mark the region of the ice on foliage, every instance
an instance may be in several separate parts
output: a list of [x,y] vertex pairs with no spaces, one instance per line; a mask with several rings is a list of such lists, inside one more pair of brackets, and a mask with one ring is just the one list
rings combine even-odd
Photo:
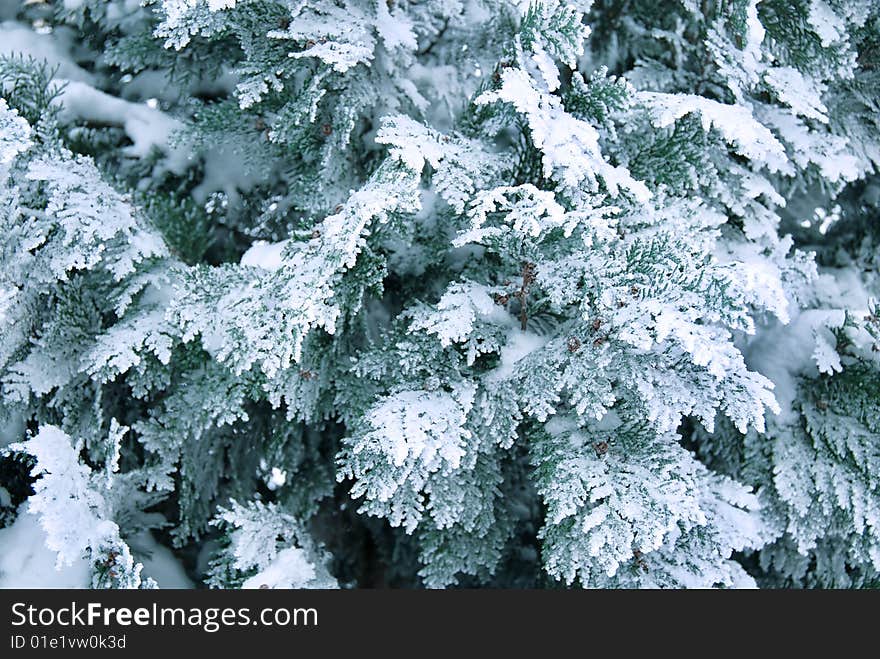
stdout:
[[[625,581],[627,567],[637,572],[649,567],[659,554],[661,564],[677,557],[672,547],[688,534],[700,534],[712,544],[711,561],[720,573],[734,550],[757,545],[756,533],[749,529],[756,523],[741,524],[757,506],[757,500],[743,488],[723,503],[717,502],[710,473],[678,443],[676,434],[654,435],[650,430],[626,425],[610,431],[579,429],[572,419],[557,417],[546,424],[546,437],[535,441],[532,458],[538,474],[538,490],[547,505],[547,518],[539,536],[545,540],[544,561],[548,573],[569,583],[577,579],[586,586],[603,585],[606,579],[618,576]],[[702,576],[704,586],[714,585],[716,575],[709,571],[703,576],[692,569],[688,586]],[[679,550],[682,560],[692,560],[697,552]],[[722,514],[735,523],[717,524]]]
[[0,181],[5,180],[8,170],[16,156],[25,151],[31,146],[31,129],[26,120],[20,116],[16,110],[9,108],[5,99],[0,98]]
[[715,377],[721,379],[741,365],[741,355],[730,342],[730,334],[726,331],[693,323],[683,312],[670,308],[660,309],[654,317],[654,339],[661,344],[671,337],[690,355],[695,365],[706,367],[707,371]]
[[535,80],[524,69],[511,67],[502,72],[500,89],[483,93],[474,102],[479,105],[502,101],[512,104],[517,111],[526,117],[535,147],[541,151],[545,176],[557,178],[564,185],[574,188],[584,185],[590,190],[598,192],[600,179],[611,195],[617,195],[626,190],[641,202],[647,201],[651,194],[645,184],[632,178],[626,168],[609,164],[602,155],[599,144],[599,133],[592,125],[566,112],[559,97],[539,88]]
[[845,136],[832,134],[822,130],[817,130],[808,126],[798,117],[791,113],[778,108],[766,107],[761,110],[763,122],[776,130],[782,140],[788,147],[788,153],[790,160],[803,170],[815,165],[823,177],[834,183],[855,180],[862,174],[863,165],[850,151],[849,141]]
[[815,346],[812,356],[820,373],[832,375],[836,372],[842,371],[842,367],[839,354],[835,348],[828,339],[825,332],[816,333]]
[[9,447],[13,451],[25,452],[36,458],[36,465],[32,470],[33,476],[42,476],[34,486],[35,494],[29,499],[28,512],[39,516],[43,527],[47,534],[47,546],[56,553],[58,565],[70,565],[81,557],[88,548],[99,543],[98,539],[116,531],[112,524],[103,519],[105,503],[98,493],[90,488],[90,468],[80,463],[70,437],[54,426],[46,426],[34,437],[26,443],[14,444]]
[[[852,587],[871,583],[880,570],[880,488],[874,475],[880,467],[880,454],[877,444],[879,414],[877,392],[880,385],[876,367],[864,361],[853,361],[850,355],[840,372],[828,373],[819,379],[815,364],[790,384],[796,401],[788,415],[776,419],[765,438],[749,434],[727,447],[730,435],[723,435],[713,449],[747,455],[760,455],[763,459],[731,464],[738,472],[763,480],[762,497],[765,502],[765,517],[774,533],[759,555],[762,567],[776,583],[826,587]],[[811,363],[809,331],[802,331],[801,351],[804,362]]]
[[242,575],[252,574],[242,581],[241,587],[246,589],[261,588],[334,588],[338,585],[323,564],[324,558],[299,521],[273,504],[267,505],[257,501],[244,505],[232,500],[229,508],[220,508],[213,524],[225,530],[228,544],[212,562],[213,570],[231,570]]
[[354,266],[371,225],[387,222],[390,213],[418,208],[417,174],[391,163],[385,163],[362,188],[352,193],[339,211],[325,218],[308,242],[290,242],[282,249],[282,264],[274,271],[243,266],[218,268],[193,268],[183,276],[169,311],[173,323],[180,328],[184,342],[200,336],[204,346],[218,361],[229,363],[238,375],[257,365],[270,377],[301,359],[303,340],[312,329],[319,327],[333,335],[342,310],[335,297],[335,291],[345,272]]
[[94,344],[84,357],[85,371],[94,378],[103,382],[114,380],[117,376],[141,364],[145,354],[151,353],[163,364],[170,364],[176,333],[165,317],[165,310],[161,307],[146,309],[121,320],[96,337]]
[[[308,57],[317,58],[332,66],[335,71],[343,73],[362,63],[372,60],[374,47],[372,43],[342,43],[335,41],[327,41],[310,47],[301,52],[291,53],[291,57],[298,59]],[[365,32],[361,38],[369,38]]]
[[[297,7],[286,29],[268,32],[270,38],[288,40],[297,43],[307,43],[305,50],[288,53],[289,58],[316,58],[331,66],[337,73],[344,73],[361,64],[369,64],[374,57],[376,42],[374,34],[375,18],[354,3],[346,2],[341,6],[325,3],[314,4],[304,3]],[[386,42],[408,43],[404,35],[406,30],[400,21],[394,21],[389,14],[387,20],[380,19],[385,35]],[[395,42],[395,38],[404,40]]]
[[[743,303],[750,304],[771,313],[783,323],[790,322],[790,303],[783,284],[784,274],[779,265],[784,259],[789,247],[788,241],[781,241],[774,253],[767,255],[763,246],[750,242],[737,243],[730,241],[718,245],[713,254],[721,266],[717,271],[731,283],[730,293],[737,292],[741,297]],[[738,328],[752,335],[755,331],[755,324],[751,317],[746,317]]]
[[[792,280],[809,278],[810,260],[777,235],[784,198],[805,189],[822,198],[867,172],[871,142],[850,129],[851,100],[871,109],[870,83],[850,91],[857,59],[849,41],[864,38],[871,3],[812,0],[798,23],[761,26],[758,0],[741,1],[709,23],[698,2],[628,14],[582,63],[601,58],[630,71],[643,93],[621,84],[622,103],[607,103],[591,84],[568,86],[556,63],[572,66],[582,57],[589,2],[515,2],[512,10],[478,3],[280,2],[156,0],[156,34],[172,49],[192,48],[173,65],[185,79],[231,42],[237,98],[228,115],[269,139],[232,147],[224,124],[212,134],[201,181],[185,181],[197,201],[216,188],[229,192],[229,229],[248,218],[235,189],[265,183],[278,203],[248,235],[267,237],[285,223],[315,222],[280,242],[253,241],[238,263],[168,268],[166,248],[125,196],[115,193],[88,159],[57,151],[42,123],[34,146],[25,123],[0,100],[0,167],[23,175],[0,191],[7,239],[0,299],[5,400],[24,403],[9,434],[23,433],[25,413],[84,427],[129,387],[138,401],[131,424],[150,464],[141,471],[118,473],[124,428],[113,418],[108,438],[83,437],[94,472],[46,428],[30,444],[67,456],[65,465],[41,459],[38,486],[79,495],[71,516],[86,521],[68,534],[55,512],[62,498],[41,489],[33,497],[59,544],[84,545],[74,531],[103,537],[95,554],[103,564],[121,541],[111,528],[111,491],[126,477],[154,494],[175,491],[181,519],[178,537],[198,536],[222,487],[263,481],[287,504],[313,488],[310,476],[274,456],[254,473],[240,434],[278,430],[265,401],[310,425],[337,416],[347,430],[337,474],[355,479],[352,494],[364,496],[363,509],[417,534],[426,585],[454,584],[458,573],[484,575],[499,566],[515,530],[545,515],[542,552],[550,575],[593,586],[694,587],[755,585],[730,553],[760,547],[772,535],[781,539],[759,558],[803,552],[819,573],[880,564],[877,483],[876,379],[858,370],[876,364],[869,323],[839,309],[806,310]],[[213,585],[296,587],[333,583],[302,521],[279,507],[256,503],[220,511],[223,534],[211,577]],[[108,96],[68,55],[73,22],[50,38],[5,24],[0,47],[45,54],[72,81],[58,99],[62,125],[80,122],[121,127],[132,145],[96,143],[100,156],[165,154],[173,175],[186,167],[170,136],[182,126],[154,108]],[[742,481],[760,484],[764,510],[747,487],[708,472],[680,443],[680,431],[702,448],[704,436],[678,430],[686,418],[713,429],[717,414],[728,415],[739,439],[731,453],[747,464]],[[164,194],[165,171],[122,160],[124,180],[134,173],[148,194]],[[701,151],[704,136],[683,145],[692,124],[670,125],[690,114],[732,146]],[[131,48],[148,12],[125,0],[131,23],[107,22]],[[544,509],[519,484],[523,452],[531,451]],[[667,166],[686,169],[684,190],[658,183]],[[172,81],[164,100],[205,90]],[[696,73],[705,96],[659,93],[693,88]],[[59,301],[48,317],[34,311],[46,297]],[[526,260],[535,278],[517,293]],[[389,296],[370,300],[364,293],[385,284]],[[842,294],[838,306],[862,310],[862,303]],[[310,439],[295,446],[310,465]],[[686,42],[695,28],[707,41]],[[433,127],[401,114],[413,110]],[[735,106],[711,100],[729,93]],[[846,277],[869,276],[854,266]]]
[[402,525],[411,533],[421,520],[424,509],[423,491],[433,473],[451,473],[458,469],[467,451],[471,432],[465,425],[474,402],[476,390],[469,384],[460,384],[451,391],[402,391],[382,398],[366,412],[363,422],[363,430],[347,440],[348,446],[341,461],[340,479],[346,477],[355,479],[351,491],[353,497],[365,496],[364,511],[374,514],[382,510],[393,526]]
[[111,519],[112,511],[102,494],[89,467],[79,461],[78,449],[68,435],[55,426],[47,425],[28,441],[9,445],[9,450],[27,453],[36,460],[30,474],[38,478],[33,487],[34,493],[28,500],[28,513],[39,517],[41,526],[46,533],[46,546],[57,555],[56,567],[73,564],[87,555],[94,569],[98,569],[97,563],[104,562],[112,577],[120,579],[122,587],[137,587],[141,585],[140,572],[143,565],[134,563],[127,546],[119,538],[119,527]]
[[751,111],[745,106],[724,104],[704,97],[690,94],[671,94],[656,92],[639,92],[636,97],[653,113],[654,123],[658,128],[668,126],[684,116],[695,113],[700,116],[704,130],[716,129],[726,141],[730,143],[738,153],[758,163],[764,164],[772,171],[784,170],[787,160],[784,147],[768,129],[756,120]]
[[590,33],[590,28],[583,21],[584,15],[589,9],[590,3],[569,2],[557,0],[543,0],[538,2],[526,1],[518,2],[522,15],[519,35],[525,47],[536,55],[544,62],[538,65],[554,78],[558,75],[550,57],[562,62],[572,69],[576,67],[577,58],[583,54],[585,41]]
[[[764,409],[777,410],[770,379],[747,369],[729,329],[754,332],[751,304],[786,317],[787,303],[780,281],[780,272],[747,251],[727,255],[723,263],[712,257],[718,235],[713,231],[725,218],[696,202],[664,202],[658,196],[656,205],[644,206],[616,218],[622,227],[643,225],[641,231],[622,241],[616,231],[595,243],[571,241],[566,254],[542,259],[537,268],[537,284],[554,312],[579,315],[582,326],[566,330],[572,334],[553,338],[545,348],[523,360],[506,378],[515,377],[517,390],[530,391],[523,403],[524,411],[541,419],[554,412],[563,392],[575,399],[579,413],[590,409],[600,416],[608,402],[621,395],[642,407],[647,418],[659,433],[677,428],[683,415],[694,415],[710,428],[719,409],[732,418],[743,431],[750,426],[764,428]],[[583,391],[584,386],[574,384],[584,376],[591,379],[599,395]],[[570,367],[559,357],[553,357],[552,350],[573,353]],[[604,387],[616,382],[616,396],[609,396]],[[520,338],[515,331],[506,337],[509,345]],[[499,350],[504,364],[507,345]],[[582,360],[585,365],[582,373],[575,365]],[[753,261],[762,265],[763,270],[753,268]]]
[[828,124],[828,109],[821,100],[825,90],[823,86],[808,78],[795,68],[787,67],[770,67],[764,75],[764,79],[774,91],[779,99],[791,108],[795,114]]
[[746,42],[743,52],[746,59],[746,66],[750,69],[754,69],[758,68],[758,64],[763,58],[761,47],[766,35],[766,30],[760,21],[757,6],[762,0],[748,0],[746,8]]
[[707,516],[707,524],[682,533],[674,532],[660,549],[649,554],[640,556],[608,579],[598,579],[593,585],[600,587],[647,588],[756,588],[755,580],[732,558],[732,553],[761,547],[772,537],[773,531],[763,519],[758,497],[748,488],[728,478],[704,472],[701,479],[700,504]]
[[261,571],[244,581],[242,585],[242,589],[258,589],[262,588],[281,589],[305,588],[316,579],[315,566],[309,562],[305,551],[298,547],[290,547],[280,551],[274,559]]
[[433,309],[422,309],[415,312],[409,331],[423,331],[437,336],[444,347],[466,341],[470,335],[478,318],[490,318],[505,315],[494,301],[486,286],[470,282],[462,282],[451,284]]
[[382,125],[376,135],[376,143],[389,145],[389,154],[415,172],[421,173],[427,163],[437,170],[445,156],[444,147],[441,143],[443,136],[439,133],[404,115],[394,115],[383,118]]
[[500,159],[487,151],[479,141],[456,135],[445,135],[403,115],[392,115],[384,118],[375,139],[378,144],[388,145],[390,157],[395,158],[417,173],[421,173],[427,164],[433,169],[432,184],[437,193],[459,213],[463,212],[466,205],[477,191],[483,188],[501,168]]
[[164,38],[165,47],[180,50],[187,46],[192,38],[197,35],[209,36],[224,29],[224,23],[221,11],[235,7],[235,0],[161,0],[159,12],[162,19],[157,26],[154,33],[156,37]]
[[[23,399],[31,393],[42,395],[56,387],[60,389],[78,377],[79,372],[95,365],[82,362],[84,353],[91,352],[101,309],[121,315],[137,291],[132,286],[132,275],[168,256],[162,236],[149,228],[128,197],[117,192],[101,176],[94,162],[86,156],[75,156],[60,146],[41,145],[20,157],[20,187],[7,187],[4,192],[16,198],[2,224],[7,237],[4,255],[4,288],[13,292],[5,306],[10,322],[3,326],[5,393],[11,398]],[[85,273],[94,274],[93,280],[106,282],[101,296],[111,304],[102,308],[87,300],[96,299],[81,286]],[[39,327],[42,338],[34,342],[28,338],[32,327]],[[55,302],[45,309],[45,295],[51,290]],[[109,353],[118,357],[126,348],[111,347]],[[121,327],[115,338],[125,336]],[[122,360],[136,359],[126,355]]]
[[506,186],[479,192],[471,203],[467,213],[471,224],[470,230],[456,238],[453,244],[458,246],[471,242],[479,242],[484,238],[501,232],[497,227],[483,228],[489,214],[501,211],[505,213],[505,220],[515,232],[536,238],[550,230],[566,225],[567,234],[571,233],[577,221],[572,222],[566,215],[565,209],[557,202],[552,192],[537,189],[531,183],[518,186]]
[[411,51],[417,50],[418,45],[417,38],[413,30],[413,23],[400,8],[396,7],[391,11],[388,7],[393,6],[382,0],[376,0],[376,10],[377,14],[375,24],[377,32],[384,42],[386,49],[390,51],[399,46]]
[[4,288],[0,288],[0,327],[10,322],[11,316],[9,312],[13,305],[14,299],[16,295],[16,291]]
[[[517,186],[501,186],[476,193],[466,212],[470,227],[459,233],[451,243],[458,248],[471,243],[491,242],[496,239],[502,239],[512,232],[518,238],[531,238],[539,242],[555,229],[561,229],[564,237],[569,238],[577,228],[581,230],[581,238],[586,247],[591,247],[594,241],[604,242],[614,235],[613,217],[620,212],[620,208],[605,204],[605,195],[594,195],[583,202],[577,210],[567,211],[557,200],[553,192],[539,189],[530,183]],[[491,215],[497,220],[491,225],[485,226]]]
[[691,416],[699,420],[706,429],[713,430],[717,411],[723,412],[742,433],[753,427],[761,433],[765,428],[765,408],[775,412],[780,411],[773,392],[774,383],[762,374],[748,370],[735,349],[729,347],[732,368],[721,380],[696,364],[688,367],[675,359],[684,356],[676,350],[667,350],[665,359],[647,360],[639,365],[637,371],[623,366],[622,383],[636,395],[636,401],[644,410],[645,418],[657,432],[670,432],[679,426],[684,416]]
[[846,37],[846,26],[844,22],[830,5],[824,0],[810,0],[809,11],[807,17],[808,22],[820,39],[822,47],[826,48]]
[[826,338],[825,329],[840,327],[845,320],[842,310],[826,309],[801,310],[787,325],[767,328],[750,343],[745,352],[748,362],[774,382],[776,397],[781,409],[777,412],[777,423],[788,423],[795,418],[792,406],[797,397],[797,380],[801,377],[814,373],[817,368],[833,371],[839,363],[836,351]]
[[86,157],[60,153],[54,156],[43,156],[29,163],[26,175],[27,179],[43,182],[46,186],[49,201],[44,212],[56,222],[60,232],[58,236],[49,239],[58,244],[58,248],[48,255],[50,269],[57,278],[66,279],[69,272],[75,269],[92,269],[101,263],[118,281],[132,273],[138,264],[147,259],[167,255],[167,248],[159,235],[142,227],[131,204],[102,179],[92,160]]
[[465,388],[457,391],[455,395],[439,392],[401,392],[382,401],[369,412],[365,420],[373,429],[367,436],[368,445],[374,442],[387,454],[395,467],[402,467],[408,462],[422,463],[427,473],[436,470],[445,462],[453,469],[457,467],[464,452],[463,442],[471,436],[463,425],[472,405],[474,392]]
[[555,63],[539,42],[532,44],[532,53],[528,62],[536,67],[538,71],[540,80],[541,78],[549,91],[553,92],[557,91],[561,84],[559,76],[559,72]]

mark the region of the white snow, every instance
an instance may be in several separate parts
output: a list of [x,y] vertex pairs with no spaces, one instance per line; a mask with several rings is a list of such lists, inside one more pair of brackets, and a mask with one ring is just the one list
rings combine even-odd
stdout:
[[699,113],[704,130],[715,128],[728,143],[732,144],[738,153],[756,162],[763,163],[772,171],[780,171],[788,163],[784,147],[768,129],[756,120],[751,111],[745,106],[724,104],[701,96],[688,94],[671,94],[645,91],[637,93],[637,98],[653,111],[655,119],[654,124],[658,127],[669,126],[678,119],[692,113]]
[[451,285],[443,295],[434,310],[429,309],[417,311],[411,324],[410,331],[422,330],[437,336],[444,347],[454,343],[460,343],[466,341],[472,332],[474,324],[478,318],[490,319],[504,323],[506,315],[502,308],[495,304],[486,286],[470,282],[456,282]]
[[280,551],[274,559],[263,570],[246,580],[242,585],[242,589],[258,589],[262,588],[279,589],[288,589],[303,588],[316,578],[315,566],[309,561],[305,551],[298,547],[290,547]]
[[178,559],[169,548],[158,543],[150,532],[145,530],[133,537],[130,543],[132,554],[143,564],[142,577],[152,577],[159,587],[163,589],[190,589],[194,587],[193,583],[187,575],[183,567]]
[[56,568],[78,565],[86,556],[92,562],[100,560],[102,548],[110,546],[121,547],[126,556],[119,557],[124,564],[127,560],[138,582],[141,566],[131,561],[128,548],[121,540],[117,524],[110,519],[110,507],[103,495],[104,478],[93,476],[90,468],[79,461],[78,452],[82,445],[75,445],[72,439],[58,427],[44,424],[38,434],[26,442],[11,445],[10,450],[28,453],[37,459],[30,472],[34,476],[40,476],[33,485],[34,493],[27,501],[27,514],[36,516],[45,535],[45,546],[56,556]]
[[471,435],[464,425],[474,400],[475,389],[468,386],[461,386],[454,393],[421,391],[405,391],[386,397],[373,407],[368,414],[368,421],[374,430],[370,434],[388,456],[395,467],[402,467],[409,462],[423,463],[429,473],[437,470],[444,463],[456,469],[465,453],[465,442]]
[[775,130],[788,147],[789,158],[800,167],[805,168],[811,163],[816,164],[822,175],[831,182],[849,181],[854,180],[860,176],[865,165],[851,153],[848,139],[842,136],[814,130],[808,126],[795,114],[782,108],[766,106],[762,109],[762,121]]
[[[564,208],[556,201],[553,192],[538,189],[529,183],[517,186],[503,186],[477,193],[468,210],[468,216],[471,220],[471,229],[455,239],[452,244],[459,247],[468,242],[476,242],[498,230],[493,228],[481,229],[488,215],[497,211],[506,211],[505,220],[516,232],[538,238],[543,233],[566,224],[566,214]],[[567,227],[567,235],[571,234],[572,227]]]
[[513,375],[517,363],[532,353],[540,349],[548,343],[551,337],[547,335],[539,335],[529,332],[524,332],[519,329],[513,329],[508,332],[505,344],[500,353],[500,364],[486,375],[484,380],[488,383],[499,382],[508,379]]
[[172,171],[180,173],[189,165],[191,156],[187,148],[171,147],[172,135],[183,127],[180,122],[146,103],[133,103],[107,94],[86,83],[75,81],[60,81],[64,86],[59,96],[54,102],[62,108],[60,117],[62,121],[91,121],[122,126],[133,144],[124,150],[133,157],[144,158],[154,146],[168,155],[167,165]]
[[27,504],[20,506],[16,520],[8,527],[0,529],[0,589],[19,588],[89,588],[91,583],[91,571],[87,560],[81,556],[67,564],[56,566],[56,553],[47,547],[48,538],[46,532],[41,526],[38,516],[27,511]]
[[537,82],[523,69],[510,67],[502,72],[502,85],[499,90],[484,93],[475,100],[475,104],[480,105],[501,101],[511,103],[517,111],[526,116],[535,146],[542,151],[545,175],[554,175],[567,186],[574,187],[586,181],[594,190],[598,190],[598,179],[602,179],[611,194],[616,196],[623,189],[627,190],[642,204],[652,196],[644,182],[634,180],[625,168],[611,165],[604,159],[599,146],[599,135],[596,128],[566,112],[558,96],[540,90]]
[[273,491],[283,486],[287,480],[287,473],[277,467],[273,467],[267,482],[267,487]]
[[243,266],[257,267],[269,271],[276,271],[283,265],[283,253],[285,248],[290,242],[288,239],[277,243],[271,243],[262,240],[258,240],[253,243],[246,252],[242,255],[240,263]]
[[801,376],[818,374],[817,362],[823,368],[833,368],[836,362],[829,352],[834,350],[830,345],[817,351],[817,335],[827,327],[841,327],[844,319],[843,311],[838,309],[813,309],[804,311],[793,317],[789,324],[763,329],[744,351],[747,363],[753,368],[769,378],[774,384],[774,395],[781,409],[775,416],[781,424],[797,422],[800,414],[792,408],[797,395],[797,379]]
[[815,347],[812,355],[820,373],[832,375],[836,372],[842,372],[842,367],[840,357],[829,339],[830,332],[826,329],[818,330],[815,340]]
[[300,52],[290,53],[290,57],[298,59],[310,57],[316,57],[329,64],[339,73],[343,73],[363,62],[367,62],[373,58],[373,49],[369,46],[353,44],[341,44],[332,41],[318,44]]
[[417,39],[411,22],[402,11],[396,10],[393,14],[389,10],[389,4],[384,0],[376,0],[376,11],[377,15],[375,23],[377,32],[384,42],[386,49],[390,50],[399,47],[412,51],[417,49],[418,45]]
[[762,58],[761,46],[766,35],[766,31],[759,19],[757,6],[761,0],[750,0],[746,10],[747,20],[747,36],[744,51],[746,67],[752,70],[757,68],[759,63]]
[[75,63],[71,58],[69,53],[72,40],[65,30],[56,30],[51,34],[38,34],[29,27],[13,21],[0,22],[0,55],[12,55],[29,56],[38,61],[43,59],[52,70],[57,68],[56,77],[87,84],[93,81],[93,76]]
[[[12,162],[19,154],[28,150],[32,144],[31,137],[31,129],[26,120],[19,115],[17,110],[9,108],[5,99],[0,98],[0,181],[5,180]],[[4,293],[0,289],[0,311],[3,306]]]
[[130,156],[144,158],[155,146],[167,155],[166,166],[176,173],[182,172],[190,163],[190,150],[183,145],[172,147],[171,135],[183,127],[181,123],[147,103],[134,103],[107,94],[92,86],[93,76],[72,61],[69,51],[73,45],[63,30],[57,30],[51,35],[39,35],[28,27],[18,23],[8,21],[0,24],[0,55],[22,55],[45,61],[55,72],[55,86],[62,91],[53,103],[62,107],[60,118],[61,122],[88,121],[122,126],[134,144],[125,150]]
[[798,115],[817,120],[823,123],[828,123],[828,108],[823,104],[821,99],[826,87],[809,78],[796,69],[787,67],[770,67],[765,74],[764,79],[774,90],[781,101],[789,106]]
[[808,22],[820,38],[822,47],[826,48],[840,40],[846,35],[846,26],[844,22],[824,0],[811,0],[808,17]]

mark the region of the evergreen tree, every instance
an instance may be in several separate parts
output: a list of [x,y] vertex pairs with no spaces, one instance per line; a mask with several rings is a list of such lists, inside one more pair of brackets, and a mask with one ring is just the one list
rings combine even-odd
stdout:
[[512,587],[867,587],[880,581],[880,209],[880,7],[872,0],[531,0],[145,0],[43,0],[0,8],[0,390],[2,433],[0,554],[50,551],[59,566],[81,565],[89,587],[152,587],[150,556],[171,547],[191,579],[215,587],[507,586]]

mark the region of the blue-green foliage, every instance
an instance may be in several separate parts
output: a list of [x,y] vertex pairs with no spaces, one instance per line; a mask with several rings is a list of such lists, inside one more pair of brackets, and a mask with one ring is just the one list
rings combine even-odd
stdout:
[[[460,585],[628,587],[865,586],[876,582],[880,564],[880,323],[877,308],[880,15],[874,2],[833,0],[638,1],[254,0],[61,0],[22,6],[16,21],[0,25],[15,54],[0,57],[0,406],[7,471],[35,481],[35,492],[16,514],[38,514],[49,547],[68,563],[86,558],[96,586],[154,585],[141,575],[136,537],[148,529],[173,548],[192,576],[213,587],[445,586]],[[66,495],[77,501],[80,533],[63,524],[55,503]],[[27,499],[12,477],[0,490]]]

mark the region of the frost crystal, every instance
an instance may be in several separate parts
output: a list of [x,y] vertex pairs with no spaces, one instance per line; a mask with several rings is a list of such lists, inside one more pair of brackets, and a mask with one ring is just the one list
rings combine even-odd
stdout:
[[150,587],[154,556],[176,562],[157,580],[219,588],[441,587],[604,588],[875,587],[880,583],[880,100],[880,5],[874,0],[602,0],[70,0],[3,4],[0,38],[0,448],[0,584]]

